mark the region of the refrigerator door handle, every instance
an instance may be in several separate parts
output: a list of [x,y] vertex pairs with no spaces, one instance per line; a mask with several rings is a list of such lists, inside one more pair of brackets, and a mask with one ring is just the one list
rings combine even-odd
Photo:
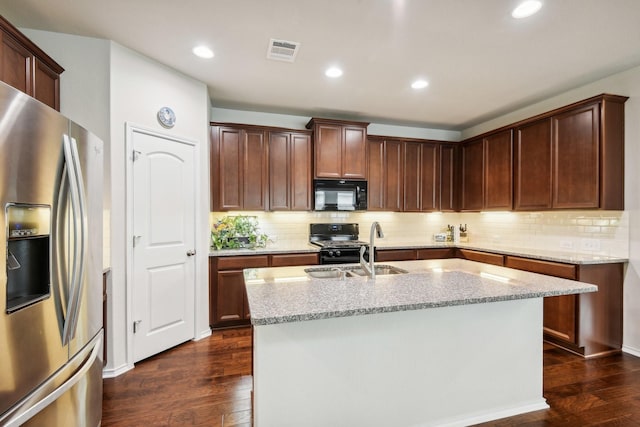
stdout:
[[[53,377],[44,383],[23,401],[13,414],[7,414],[8,419],[0,418],[0,424],[4,427],[18,427],[27,421],[56,400],[75,385],[81,379],[85,376],[96,360],[101,352],[102,345],[102,333],[99,333],[85,349],[91,349],[89,356],[85,359],[87,351],[78,353],[74,358],[70,360],[64,371],[74,372],[65,382],[50,392],[48,391],[56,377]],[[48,393],[43,397],[44,393]]]
[[70,301],[69,322],[64,326],[68,325],[66,338],[68,343],[74,338],[77,328],[78,320],[78,316],[84,281],[85,257],[87,245],[87,217],[85,192],[77,145],[77,141],[73,138],[65,135],[65,157],[69,151],[70,190],[74,215],[74,255],[72,263],[73,267],[72,274],[72,289]]

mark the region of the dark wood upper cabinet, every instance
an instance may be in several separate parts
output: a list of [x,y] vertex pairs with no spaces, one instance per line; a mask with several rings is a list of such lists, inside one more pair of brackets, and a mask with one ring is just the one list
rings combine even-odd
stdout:
[[292,210],[307,211],[312,209],[312,174],[311,167],[312,149],[310,133],[301,133],[280,131],[278,132],[269,132],[269,210]]
[[544,210],[552,208],[552,153],[551,118],[546,118],[532,123],[520,126],[515,129],[514,180],[515,191],[514,210]]
[[368,186],[368,210],[403,211],[403,142],[392,140],[388,140],[384,138],[370,138],[369,143],[369,152],[368,171],[369,175]]
[[[628,98],[623,96],[602,94],[513,124],[463,142],[461,195],[462,199],[462,210],[501,209],[530,210],[563,209],[591,209],[624,210],[624,104]],[[480,185],[478,179],[480,164],[478,147],[480,140],[484,142],[484,177],[482,203],[480,203]],[[512,131],[514,141],[513,155],[509,154]],[[513,181],[513,191],[509,190],[511,177]],[[513,206],[510,200],[513,196]]]
[[484,141],[485,158],[484,163],[484,197],[483,210],[511,210],[513,206],[513,161],[512,130],[507,130],[485,137]]
[[267,206],[268,183],[267,162],[267,144],[264,130],[245,130],[242,140],[243,171],[243,209],[248,210],[265,210]]
[[315,168],[314,177],[319,178],[352,179],[366,179],[367,165],[366,153],[367,149],[367,135],[366,130],[368,123],[353,122],[312,118],[306,126],[313,131],[313,138],[315,157]]
[[404,158],[404,211],[417,212],[421,210],[421,172],[422,166],[421,151],[421,144],[417,142],[409,142],[405,143]]
[[600,170],[599,166],[600,156],[600,117],[599,104],[593,104],[557,115],[552,118],[553,128],[553,185],[553,206],[557,208],[599,208],[599,194]]
[[624,210],[624,103],[627,98],[613,95],[600,95],[553,111],[515,125],[515,147],[514,162],[515,199],[514,210],[573,209],[593,209]]
[[33,97],[58,111],[60,107],[60,75],[64,69],[10,23],[0,16],[0,80]]
[[217,211],[240,210],[264,210],[266,206],[266,198],[268,194],[267,155],[265,131],[258,129],[224,126],[212,126],[211,131],[211,209]]
[[431,143],[421,142],[406,142],[404,156],[404,211],[410,212],[433,211],[440,209],[440,145]]
[[458,160],[459,147],[452,145],[442,145],[440,148],[440,211],[455,211],[459,209],[458,202],[458,196],[457,185],[459,173]]
[[466,211],[478,211],[483,208],[484,192],[484,180],[485,176],[484,171],[484,147],[483,138],[465,143],[462,148],[462,164],[461,171],[462,175],[461,184],[461,210]]

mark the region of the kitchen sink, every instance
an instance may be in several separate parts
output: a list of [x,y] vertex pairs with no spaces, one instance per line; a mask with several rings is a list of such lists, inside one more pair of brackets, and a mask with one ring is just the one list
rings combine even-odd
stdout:
[[[349,267],[316,267],[308,268],[304,270],[307,275],[313,278],[337,279],[347,277],[355,277],[366,276],[367,274],[365,270],[358,266],[351,266]],[[375,275],[386,275],[403,274],[408,273],[408,271],[395,267],[387,265],[377,265],[375,268]]]
[[[375,275],[386,275],[405,274],[409,272],[407,271],[396,267],[385,265],[377,265],[373,268],[375,268]],[[349,270],[350,273],[355,274],[361,276],[366,276],[367,274],[365,270],[359,267]]]
[[350,277],[347,271],[335,267],[331,268],[322,267],[318,268],[308,268],[304,270],[307,275],[313,278],[337,278]]

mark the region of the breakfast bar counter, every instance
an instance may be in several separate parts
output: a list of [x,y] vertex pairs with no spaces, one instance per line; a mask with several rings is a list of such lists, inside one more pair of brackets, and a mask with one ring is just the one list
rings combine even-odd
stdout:
[[383,263],[408,272],[404,274],[377,275],[374,280],[349,273],[353,277],[317,278],[326,267],[290,267],[263,269],[246,269],[244,273],[254,332],[254,423],[255,427],[349,425],[386,426],[468,425],[549,407],[542,395],[542,352],[543,296],[596,292],[598,287],[589,284],[457,259]]

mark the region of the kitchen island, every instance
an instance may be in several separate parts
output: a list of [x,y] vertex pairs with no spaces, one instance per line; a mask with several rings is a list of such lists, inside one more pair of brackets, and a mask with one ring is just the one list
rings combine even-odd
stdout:
[[407,274],[378,276],[373,280],[363,277],[311,279],[302,267],[246,269],[244,273],[254,332],[254,423],[255,427],[286,426],[366,425],[370,426],[467,425],[548,407],[542,395],[542,298],[546,296],[593,292],[598,288],[589,284],[457,259],[384,263],[406,270]]

